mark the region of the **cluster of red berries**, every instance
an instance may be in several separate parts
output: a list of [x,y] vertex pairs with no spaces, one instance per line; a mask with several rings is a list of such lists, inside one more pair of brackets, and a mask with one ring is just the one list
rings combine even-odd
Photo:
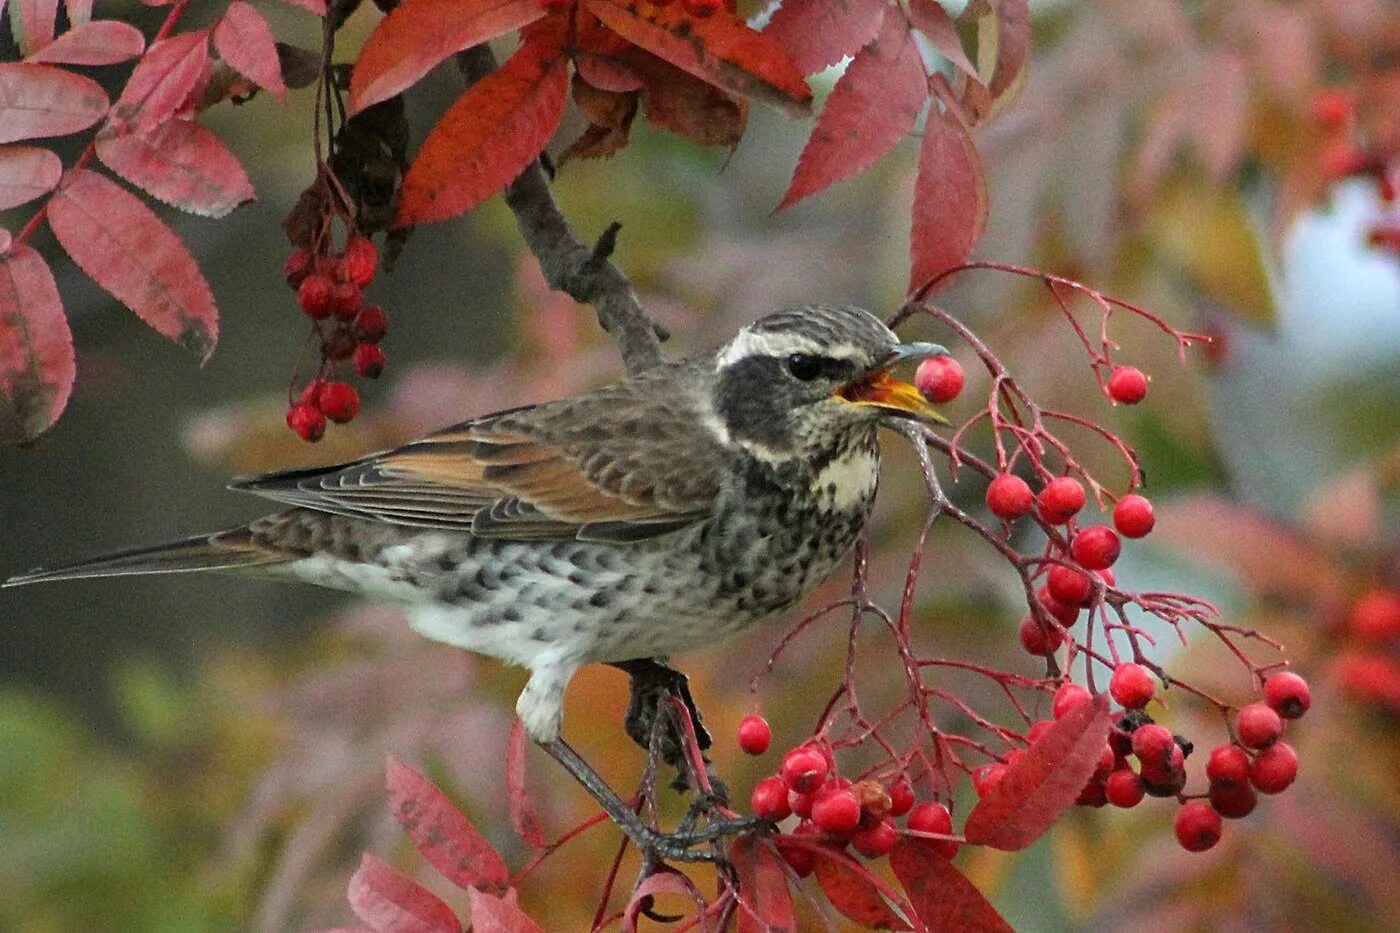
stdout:
[[286,418],[288,426],[302,438],[313,443],[323,436],[328,421],[345,424],[358,414],[360,403],[358,392],[350,383],[334,379],[340,365],[347,362],[361,377],[378,378],[386,362],[379,344],[388,331],[387,315],[381,307],[365,303],[363,292],[374,280],[378,266],[378,254],[373,242],[366,237],[351,237],[341,255],[315,254],[304,248],[295,249],[284,265],[285,280],[296,290],[300,308],[309,319],[320,344],[321,362],[317,375],[289,406]]
[[[820,836],[823,844],[842,850],[848,845],[866,858],[877,859],[890,853],[900,834],[895,819],[907,816],[905,832],[952,835],[952,815],[944,804],[930,801],[918,803],[908,780],[900,775],[887,782],[871,777],[854,782],[838,774],[834,758],[828,746],[813,741],[788,751],[776,773],[756,783],[750,802],[756,816],[776,822],[795,816],[800,820],[791,832],[792,836]],[[740,746],[749,754],[763,754],[767,749],[772,734],[762,717],[750,716],[741,721],[737,735]],[[799,876],[806,877],[814,868],[812,853],[796,847],[781,847],[784,857]],[[950,839],[927,840],[933,852],[951,859],[958,851],[958,843]]]
[[1374,706],[1400,713],[1400,589],[1374,587],[1364,592],[1352,603],[1345,620],[1345,635],[1350,644],[1336,659],[1334,676],[1340,687],[1355,699]]
[[[1350,177],[1368,177],[1374,180],[1380,197],[1388,206],[1397,204],[1397,190],[1400,186],[1400,159],[1369,149],[1359,137],[1355,95],[1348,89],[1337,88],[1320,91],[1315,95],[1310,108],[1311,115],[1328,139],[1319,157],[1322,174],[1327,178],[1335,180]],[[1400,254],[1400,212],[1392,211],[1390,216],[1372,229],[1369,235],[1370,245]]]

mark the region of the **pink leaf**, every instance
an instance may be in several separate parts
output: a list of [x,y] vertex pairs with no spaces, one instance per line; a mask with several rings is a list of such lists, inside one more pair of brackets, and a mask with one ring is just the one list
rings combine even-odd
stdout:
[[1012,929],[980,892],[949,860],[932,851],[928,841],[905,837],[897,842],[889,857],[891,867],[903,886],[924,927],[934,931],[955,930],[964,933],[1011,933]]
[[10,15],[14,37],[22,55],[31,55],[54,40],[58,0],[13,0]]
[[508,899],[494,896],[473,888],[468,891],[471,908],[471,928],[474,933],[541,933],[541,928],[516,905],[513,891],[509,892]]
[[461,925],[450,907],[430,891],[369,853],[363,853],[361,866],[350,879],[347,893],[350,904],[356,915],[378,933],[456,933],[461,930]]
[[268,90],[281,100],[285,100],[286,90],[281,73],[281,67],[272,30],[267,22],[257,10],[242,0],[233,0],[213,31],[213,43],[220,57],[229,65],[259,86]]
[[32,439],[55,422],[67,404],[75,376],[75,359],[71,336],[52,274],[39,254],[23,243],[0,257],[0,391],[9,410],[6,420],[14,419],[24,439]]
[[929,108],[916,176],[911,237],[911,266],[910,293],[917,292],[938,276],[962,263],[978,240],[985,226],[988,208],[986,182],[981,163],[967,128],[950,108],[942,110],[936,105]]
[[109,122],[120,131],[146,132],[173,116],[204,78],[208,62],[208,33],[206,29],[173,36],[152,44],[133,71],[122,94],[114,106]]
[[[70,24],[76,26],[90,21],[93,4],[93,0],[65,0],[65,6]],[[0,9],[4,4],[0,2]]]
[[97,154],[104,164],[122,177],[165,203],[201,216],[222,217],[239,205],[256,197],[252,186],[238,160],[210,130],[194,122],[176,119],[161,124],[146,134],[118,134],[107,128],[100,132],[95,141]]
[[453,53],[512,32],[544,16],[544,10],[537,0],[404,0],[381,21],[366,42],[352,72],[350,96],[352,111],[358,111],[400,93]]
[[839,62],[865,45],[876,36],[887,7],[885,0],[784,0],[763,30],[763,34],[773,40],[788,56],[803,74],[813,74]]
[[485,886],[502,892],[508,887],[508,869],[503,859],[466,818],[434,784],[421,774],[391,755],[386,766],[386,783],[391,811],[424,857],[446,878],[464,889]]
[[49,202],[47,218],[58,241],[87,275],[159,332],[207,360],[217,341],[218,315],[209,286],[184,244],[141,200],[104,176],[89,170],[73,170]]
[[1018,88],[1026,66],[1030,45],[1030,21],[1029,0],[991,0],[996,24],[996,64],[987,86],[993,98],[999,98]]
[[0,211],[32,200],[48,192],[56,186],[62,175],[62,161],[49,150],[35,147],[21,146],[0,147]]
[[1105,747],[1110,726],[1110,717],[1106,695],[1100,694],[1091,702],[1081,704],[1058,721],[1014,763],[1008,767],[1001,780],[975,805],[966,822],[964,832],[968,842],[1010,851],[1023,848],[1041,836],[1077,798],[1092,775]]
[[860,50],[835,86],[802,153],[787,192],[777,208],[782,209],[839,181],[862,172],[889,152],[914,125],[927,98],[927,81],[918,49],[902,12],[896,7],[889,7],[878,36]]
[[929,41],[935,49],[971,80],[980,81],[976,68],[968,58],[954,23],[946,10],[938,0],[911,0],[909,8],[912,23]]
[[512,727],[509,738],[506,771],[509,808],[512,824],[518,836],[531,848],[544,848],[547,844],[541,831],[540,824],[526,785],[525,763],[526,739],[522,722],[517,718]]
[[759,839],[751,835],[744,835],[736,839],[730,850],[730,859],[737,873],[739,882],[737,916],[737,933],[785,933],[796,930],[796,922],[788,878],[781,857],[770,841]]
[[19,63],[0,63],[0,143],[38,137],[59,136],[83,130],[99,120],[108,112],[108,98],[100,86],[90,79],[50,65]]
[[688,897],[695,903],[697,915],[702,914],[706,907],[704,899],[691,881],[679,872],[669,868],[662,868],[646,876],[632,891],[631,898],[623,913],[622,930],[626,933],[636,933],[638,917],[646,910],[650,910],[656,897],[665,894]]
[[139,56],[145,48],[145,42],[141,32],[132,25],[111,20],[102,20],[79,24],[25,60],[34,63],[54,63],[80,65],[108,65],[122,62]]

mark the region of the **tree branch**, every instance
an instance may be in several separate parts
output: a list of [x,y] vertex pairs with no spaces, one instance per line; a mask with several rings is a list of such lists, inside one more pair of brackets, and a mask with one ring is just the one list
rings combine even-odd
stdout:
[[[636,374],[666,361],[660,345],[667,333],[646,316],[631,282],[610,259],[621,224],[611,223],[591,249],[578,239],[553,196],[544,169],[536,159],[506,189],[505,200],[514,215],[526,245],[538,259],[548,284],[579,302],[594,305],[599,323],[615,340],[628,373]],[[497,63],[489,46],[481,45],[457,53],[455,61],[469,86],[494,71]]]

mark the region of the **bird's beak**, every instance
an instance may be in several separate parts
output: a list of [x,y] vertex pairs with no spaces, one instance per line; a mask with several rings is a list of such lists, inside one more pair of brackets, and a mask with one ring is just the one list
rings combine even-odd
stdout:
[[841,387],[836,394],[838,398],[852,404],[873,407],[906,416],[939,424],[949,423],[922,395],[913,385],[894,378],[891,373],[893,367],[903,362],[947,355],[947,350],[940,345],[921,342],[899,344],[876,368],[861,375]]

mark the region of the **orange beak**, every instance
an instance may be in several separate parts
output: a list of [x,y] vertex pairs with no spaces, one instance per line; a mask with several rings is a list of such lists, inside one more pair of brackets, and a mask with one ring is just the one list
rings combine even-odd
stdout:
[[942,425],[949,423],[922,395],[913,385],[893,378],[889,369],[881,369],[864,375],[843,386],[836,394],[838,398],[852,404],[875,407]]

